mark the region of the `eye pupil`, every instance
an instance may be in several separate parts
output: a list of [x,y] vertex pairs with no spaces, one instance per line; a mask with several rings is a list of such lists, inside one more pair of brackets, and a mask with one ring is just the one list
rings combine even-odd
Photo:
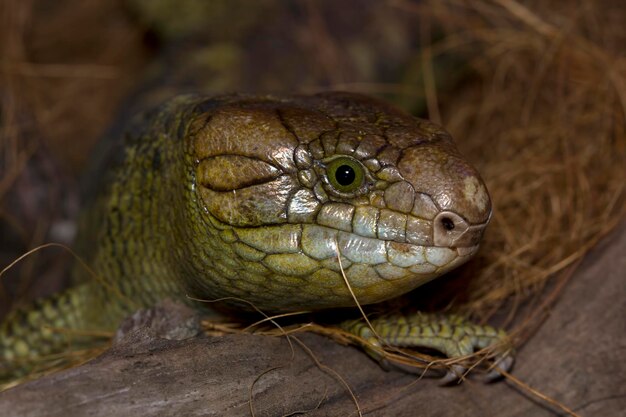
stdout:
[[328,190],[332,192],[339,193],[339,197],[345,197],[357,193],[363,192],[363,186],[365,182],[365,167],[358,161],[348,156],[339,156],[327,161],[323,161],[325,164],[326,174],[325,179]]
[[356,174],[353,168],[348,165],[343,165],[339,166],[335,172],[335,176],[337,183],[343,186],[347,186],[352,184],[355,180]]

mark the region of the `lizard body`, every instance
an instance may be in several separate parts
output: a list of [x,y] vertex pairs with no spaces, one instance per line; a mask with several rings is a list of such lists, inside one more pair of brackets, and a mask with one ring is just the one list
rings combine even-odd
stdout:
[[[441,127],[409,115],[381,101],[357,94],[326,93],[309,96],[179,96],[135,122],[98,189],[99,196],[88,213],[80,240],[85,244],[85,258],[105,284],[89,278],[52,302],[40,302],[33,309],[15,312],[0,328],[0,357],[7,363],[17,358],[47,354],[62,345],[60,336],[41,326],[64,327],[75,329],[112,329],[135,308],[150,306],[166,297],[190,301],[188,297],[211,300],[228,296],[245,300],[266,312],[314,310],[354,306],[354,300],[341,273],[338,253],[347,279],[359,304],[371,304],[397,297],[462,264],[475,253],[492,210],[489,195],[478,173],[460,156],[450,136]],[[233,308],[245,307],[244,303],[230,301]]]

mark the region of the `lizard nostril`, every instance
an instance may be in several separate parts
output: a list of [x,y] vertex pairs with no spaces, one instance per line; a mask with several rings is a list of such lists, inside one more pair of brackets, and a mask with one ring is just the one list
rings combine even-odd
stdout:
[[454,229],[455,227],[454,221],[448,217],[445,217],[441,218],[441,223],[444,229],[448,231],[450,231]]

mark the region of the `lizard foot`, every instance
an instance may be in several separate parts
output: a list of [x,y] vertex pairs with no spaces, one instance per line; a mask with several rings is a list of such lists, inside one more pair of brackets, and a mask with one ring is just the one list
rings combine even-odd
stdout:
[[[507,371],[511,369],[514,361],[513,349],[510,344],[507,334],[502,330],[498,330],[488,325],[477,325],[455,315],[448,315],[416,313],[411,315],[395,315],[377,318],[370,321],[372,327],[361,320],[344,322],[340,326],[345,330],[358,336],[366,341],[365,350],[385,368],[395,367],[415,374],[419,368],[394,361],[389,361],[382,352],[385,346],[405,348],[426,348],[436,350],[453,359],[468,356],[478,350],[494,346],[496,350],[490,370],[483,379],[486,383],[501,377],[501,371]],[[441,384],[445,385],[459,380],[467,373],[468,368],[460,363],[456,363],[451,365],[445,376],[441,380]]]

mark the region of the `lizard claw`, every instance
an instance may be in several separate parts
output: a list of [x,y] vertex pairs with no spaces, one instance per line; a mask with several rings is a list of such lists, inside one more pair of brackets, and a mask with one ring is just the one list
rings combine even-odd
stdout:
[[503,375],[501,371],[507,372],[511,370],[513,366],[515,359],[512,350],[509,350],[496,357],[494,362],[490,369],[484,378],[484,382],[488,383],[500,379]]
[[[490,383],[498,380],[503,376],[502,371],[507,372],[512,369],[515,359],[510,349],[497,355],[493,363],[485,375],[482,375],[479,379],[484,383]],[[459,382],[468,371],[468,368],[459,364],[453,364],[443,377],[439,381],[440,385],[444,386]]]
[[438,383],[442,386],[452,385],[453,383],[457,383],[462,380],[463,376],[467,373],[467,368],[464,366],[459,364],[451,365],[450,369],[446,372],[444,376],[439,379]]

